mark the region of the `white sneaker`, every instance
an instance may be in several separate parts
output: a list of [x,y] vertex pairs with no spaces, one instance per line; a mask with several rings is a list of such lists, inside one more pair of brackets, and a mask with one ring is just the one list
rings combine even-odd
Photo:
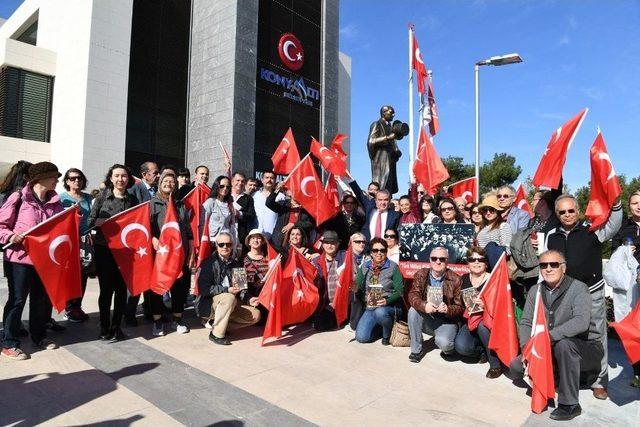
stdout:
[[210,320],[206,320],[208,321],[203,321],[203,326],[208,329],[212,329],[212,323],[214,323]]
[[165,335],[163,327],[163,324],[159,321],[157,321],[153,323],[152,330],[152,335],[155,336],[163,336]]
[[171,323],[171,328],[177,332],[179,334],[185,334],[189,332],[191,330],[184,323],[180,322],[175,322],[175,321]]

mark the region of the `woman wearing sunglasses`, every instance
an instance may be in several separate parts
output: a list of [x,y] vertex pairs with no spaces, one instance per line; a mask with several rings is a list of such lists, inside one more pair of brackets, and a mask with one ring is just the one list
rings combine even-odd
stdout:
[[420,206],[422,218],[422,223],[426,223],[428,224],[441,222],[440,218],[436,215],[435,210],[435,202],[433,198],[429,196],[424,196],[420,202]]
[[[478,246],[484,249],[492,242],[496,245],[503,249],[498,252],[506,251],[508,254],[512,236],[511,228],[507,222],[505,222],[502,216],[502,210],[499,206],[496,195],[490,195],[485,198],[479,208],[484,220],[484,227],[478,232],[477,239]],[[493,258],[490,253],[491,260]]]
[[387,258],[397,264],[399,263],[400,249],[398,242],[398,235],[396,229],[387,229],[384,233],[383,237],[386,242],[388,246],[387,251]]
[[203,203],[203,217],[200,224],[205,224],[204,218],[209,218],[209,238],[211,242],[215,242],[218,234],[222,231],[227,231],[233,236],[234,242],[237,242],[237,220],[240,212],[234,208],[234,204],[231,192],[231,181],[227,176],[221,175],[216,178],[211,187],[210,197]]
[[470,221],[474,226],[474,234],[477,235],[482,228],[485,226],[484,219],[479,209],[479,205],[475,203],[469,203],[466,208],[470,214]]
[[364,302],[366,308],[357,324],[356,333],[356,340],[361,343],[367,343],[375,341],[382,335],[382,345],[389,345],[394,319],[400,317],[402,313],[402,297],[404,290],[403,278],[397,264],[387,258],[388,243],[384,240],[375,236],[370,243],[371,260],[365,261],[364,265],[359,269],[356,278],[358,290],[357,294],[359,299]]
[[[463,298],[465,302],[464,316],[468,321],[462,325],[456,336],[454,344],[456,351],[461,355],[469,357],[479,357],[480,364],[489,361],[489,369],[486,374],[487,378],[494,379],[499,377],[502,373],[502,366],[495,352],[488,348],[490,330],[486,328],[482,322],[483,303],[479,296],[471,298]],[[488,261],[486,253],[481,247],[473,246],[467,252],[468,267],[470,272],[462,276],[462,295],[480,293],[489,277],[488,268]]]
[[442,223],[447,224],[465,223],[464,216],[460,213],[456,204],[451,198],[445,198],[440,201],[439,206],[440,218],[442,219]]

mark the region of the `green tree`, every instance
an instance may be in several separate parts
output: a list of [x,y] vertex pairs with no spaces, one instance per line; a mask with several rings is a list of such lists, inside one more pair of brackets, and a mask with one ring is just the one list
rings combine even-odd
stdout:
[[496,153],[492,160],[484,162],[480,169],[480,189],[481,195],[500,186],[513,184],[521,174],[522,168],[516,164],[516,158],[506,153]]
[[475,175],[475,169],[474,165],[470,164],[465,164],[463,157],[449,156],[441,160],[449,173],[450,177],[443,185],[446,186],[463,179],[471,177]]

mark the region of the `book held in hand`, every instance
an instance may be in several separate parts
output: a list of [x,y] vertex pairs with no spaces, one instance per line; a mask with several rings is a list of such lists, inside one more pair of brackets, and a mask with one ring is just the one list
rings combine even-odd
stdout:
[[248,286],[247,276],[245,268],[239,267],[241,268],[233,268],[232,273],[232,285],[242,290],[247,290]]
[[438,307],[443,301],[443,290],[442,286],[433,286],[429,285],[427,291],[427,302],[431,302],[434,306]]
[[366,304],[367,308],[374,308],[378,306],[378,302],[384,298],[383,288],[381,284],[372,284],[367,287],[366,296]]
[[475,299],[478,297],[479,293],[477,289],[470,287],[472,288],[462,289],[462,297],[468,314],[473,314],[478,313],[483,311],[479,304],[475,303]]

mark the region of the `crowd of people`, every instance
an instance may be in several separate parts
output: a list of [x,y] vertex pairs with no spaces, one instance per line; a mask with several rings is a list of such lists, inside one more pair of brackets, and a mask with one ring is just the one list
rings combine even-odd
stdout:
[[[536,293],[540,289],[549,326],[558,388],[558,405],[550,417],[560,420],[579,416],[578,390],[581,384],[592,388],[595,398],[607,399],[607,325],[602,267],[602,245],[613,238],[614,248],[628,243],[634,252],[640,241],[640,193],[634,193],[628,201],[631,215],[624,223],[620,202],[614,207],[606,224],[594,232],[580,218],[580,208],[575,198],[555,190],[536,192],[533,202],[534,217],[514,205],[516,189],[505,185],[484,196],[479,205],[441,192],[431,197],[418,184],[411,184],[408,194],[396,199],[374,181],[363,191],[353,178],[343,182],[340,210],[334,217],[319,226],[269,170],[258,180],[237,171],[215,178],[200,213],[198,236],[190,227],[194,213],[182,201],[196,186],[209,184],[209,168],[197,166],[192,177],[188,169],[145,162],[140,168],[138,181],[129,167],[117,163],[108,170],[104,181],[89,195],[85,173],[74,167],[62,174],[49,161],[33,164],[23,161],[16,163],[0,186],[0,245],[12,244],[4,250],[3,265],[10,293],[3,312],[2,357],[22,361],[30,357],[21,347],[21,340],[29,336],[37,348],[50,350],[58,347],[46,332],[65,328],[52,319],[52,305],[22,242],[26,230],[68,207],[79,204],[83,295],[89,277],[97,276],[99,287],[99,340],[121,340],[127,337],[122,327],[138,325],[140,296],[129,295],[116,261],[108,247],[100,227],[107,218],[149,200],[154,250],[157,246],[169,202],[175,205],[185,258],[182,274],[165,295],[143,292],[142,311],[156,337],[171,331],[189,333],[189,322],[184,315],[185,307],[194,306],[197,322],[210,329],[209,339],[217,345],[231,345],[228,330],[263,323],[269,311],[258,302],[270,264],[269,246],[281,254],[283,264],[293,249],[312,262],[317,271],[314,282],[320,294],[319,306],[307,321],[319,332],[349,326],[360,344],[379,340],[389,346],[394,322],[403,319],[408,323],[410,339],[409,362],[419,363],[425,355],[423,332],[434,337],[434,343],[446,361],[465,359],[489,364],[486,377],[493,380],[509,370],[516,376],[525,373],[520,357],[506,367],[489,347],[491,327],[470,314],[484,309],[481,298],[463,299],[464,292],[482,289],[498,259],[505,253],[513,266],[512,289],[515,304],[522,312],[518,323],[521,348],[530,338]],[[460,276],[448,267],[452,256],[445,244],[430,249],[428,264],[411,278],[403,277],[398,264],[400,255],[399,226],[411,224],[473,224],[474,244],[464,253],[468,273]],[[349,317],[342,325],[337,323],[332,303],[348,250],[352,252],[354,284],[350,291]],[[194,243],[204,233],[212,243],[213,253],[197,269]],[[68,302],[64,315],[69,322],[87,321],[80,297]],[[244,267],[248,286],[240,289],[233,271]],[[28,331],[20,320],[26,299],[30,297]],[[640,387],[640,365],[635,364],[633,386]],[[59,184],[65,191],[55,192]],[[191,278],[198,277],[193,288]]]

